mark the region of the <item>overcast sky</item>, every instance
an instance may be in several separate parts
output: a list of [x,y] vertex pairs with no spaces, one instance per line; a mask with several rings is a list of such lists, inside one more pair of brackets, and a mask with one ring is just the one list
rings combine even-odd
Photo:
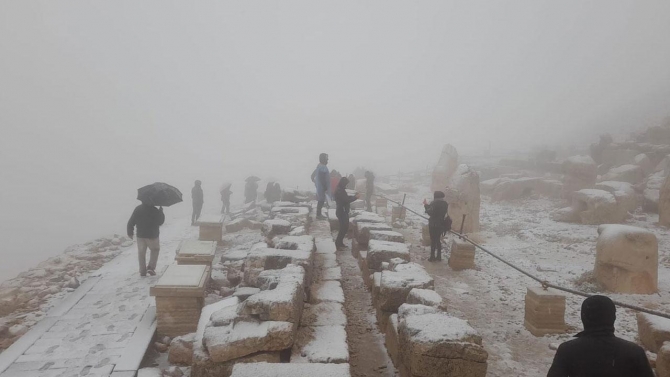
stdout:
[[[599,132],[630,130],[654,124],[670,113],[670,1],[332,1],[227,1],[172,2],[162,1],[45,1],[9,0],[0,2],[0,194],[0,238],[4,248],[0,276],[13,275],[72,244],[110,233],[123,233],[137,187],[157,180],[176,184],[187,194],[194,179],[203,179],[208,211],[218,207],[216,190],[223,180],[239,180],[250,174],[279,177],[285,185],[307,186],[319,152],[329,152],[332,167],[347,172],[361,164],[383,173],[421,168],[437,160],[442,144],[451,142],[463,155],[481,152],[491,143],[494,154],[544,144],[593,142]],[[169,209],[172,215],[187,213],[188,205]],[[233,187],[235,201],[241,199],[242,187]]]

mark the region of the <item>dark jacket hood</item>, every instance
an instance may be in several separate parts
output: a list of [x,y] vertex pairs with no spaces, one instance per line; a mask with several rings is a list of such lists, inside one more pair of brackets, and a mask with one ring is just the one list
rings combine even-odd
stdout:
[[614,325],[616,318],[616,308],[611,299],[605,296],[595,295],[584,300],[581,309],[581,318],[584,326],[584,330],[576,335],[578,337],[588,335],[596,335],[605,336],[614,334]]

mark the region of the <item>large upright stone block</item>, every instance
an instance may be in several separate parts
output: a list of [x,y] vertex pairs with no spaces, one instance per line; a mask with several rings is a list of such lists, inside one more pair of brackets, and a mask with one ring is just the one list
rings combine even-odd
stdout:
[[473,269],[475,268],[475,246],[463,240],[454,237],[452,243],[448,261],[449,266],[454,270]]
[[552,289],[545,290],[540,287],[528,287],[525,299],[525,326],[534,336],[543,336],[548,334],[561,333],[565,332],[565,296]]
[[647,349],[652,352],[658,353],[664,342],[670,341],[670,319],[668,319],[638,312],[636,316],[638,328],[638,334],[640,341],[644,346]]
[[382,262],[390,262],[391,259],[396,258],[400,258],[406,261],[410,261],[410,255],[408,245],[402,243],[372,240],[369,244],[367,255],[367,267],[372,270],[380,271]]
[[611,291],[619,293],[640,294],[649,294],[657,292],[658,274],[658,244],[656,236],[651,232],[644,229],[625,225],[608,224],[598,227],[599,236],[596,246],[596,259],[594,274],[598,282]]
[[222,243],[223,225],[224,221],[223,219],[223,215],[204,215],[198,219],[197,224],[199,227],[199,241],[215,241],[218,243]]
[[[451,177],[445,190],[445,200],[449,203],[448,214],[453,219],[452,228],[455,230],[460,230],[463,224],[463,233],[471,233],[479,231],[480,221],[480,206],[481,204],[479,182],[479,175],[467,165],[464,164],[459,166],[455,173]],[[466,215],[464,223],[463,221],[463,215]]]
[[415,263],[401,264],[395,267],[395,271],[381,271],[380,280],[379,292],[377,296],[376,305],[379,310],[390,312],[396,312],[401,305],[406,302],[409,292],[414,288],[422,288],[433,289],[434,285],[433,278],[427,273],[423,267]]
[[488,354],[482,346],[482,340],[478,333],[464,320],[449,315],[436,309],[419,305],[403,305],[398,312],[398,322],[399,344],[402,375],[414,377],[486,377]]
[[657,377],[670,377],[670,342],[666,342],[660,349],[657,355],[656,365],[656,369]]

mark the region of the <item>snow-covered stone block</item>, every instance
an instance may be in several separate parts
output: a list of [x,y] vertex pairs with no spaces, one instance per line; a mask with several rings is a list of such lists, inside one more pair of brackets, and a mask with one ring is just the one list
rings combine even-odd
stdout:
[[451,268],[455,270],[471,269],[475,269],[475,246],[465,241],[455,237],[452,242],[451,249],[449,255],[448,263]]
[[308,327],[299,327],[293,349],[291,359],[291,363],[347,363],[349,360],[349,354],[345,327],[337,325],[326,325],[328,326]]
[[331,364],[309,363],[290,363],[278,364],[254,363],[252,364],[242,364],[236,365],[233,369],[231,377],[284,377],[288,376],[295,377],[351,377],[349,364]]
[[171,341],[168,354],[168,360],[171,364],[186,365],[191,365],[193,357],[193,344],[195,340],[195,333],[191,333],[186,335],[176,337]]
[[[482,377],[486,376],[488,354],[482,346],[482,340],[478,333],[464,320],[449,315],[440,311],[434,311],[414,307],[412,310],[401,310],[398,314],[398,333],[401,364],[407,376],[419,376]],[[417,307],[421,305],[411,305]]]
[[656,369],[657,377],[670,377],[670,342],[666,342],[659,350],[657,354],[656,365]]
[[359,223],[365,222],[376,223],[385,223],[385,218],[379,215],[372,212],[370,212],[364,211],[354,217],[351,218],[351,223],[355,225]]
[[410,257],[409,248],[406,244],[402,243],[373,240],[369,242],[367,257],[367,265],[369,269],[377,271],[381,270],[381,262],[388,262],[394,258],[400,258],[409,261]]
[[333,302],[323,302],[316,304],[306,304],[300,322],[301,326],[307,326],[309,327],[335,325],[346,326],[347,320],[342,303]]
[[335,255],[337,251],[337,249],[333,240],[331,236],[327,238],[317,238],[315,242],[316,244],[316,253],[321,254],[331,254]]
[[638,312],[636,315],[638,328],[638,334],[640,341],[646,349],[655,353],[658,353],[664,342],[670,341],[670,319],[668,319]]
[[199,227],[199,241],[215,241],[219,243],[223,242],[222,241],[223,229],[223,215],[203,215],[198,219],[197,224]]
[[180,244],[175,253],[175,259],[178,264],[200,264],[207,265],[211,267],[215,254],[217,243],[213,241],[183,240]]
[[534,336],[543,336],[549,334],[561,333],[565,332],[566,327],[565,322],[565,295],[559,293],[558,291],[551,289],[546,290],[540,287],[528,287],[525,299],[525,326]]
[[633,184],[638,184],[642,182],[645,177],[644,170],[640,166],[636,165],[628,164],[629,165],[624,165],[613,168],[606,174],[602,178],[603,181],[618,181],[627,182]]
[[289,348],[293,345],[296,325],[289,322],[282,322],[270,321],[258,322],[244,321],[232,325],[221,327],[216,327],[210,326],[205,329],[203,341],[213,362],[224,362],[259,352],[276,351],[280,351]]
[[596,246],[596,261],[594,269],[594,274],[597,280],[609,290],[618,293],[641,294],[650,294],[658,291],[658,242],[654,233],[644,229],[630,226],[614,224],[608,224],[598,227],[599,235]]
[[289,221],[280,219],[272,219],[263,221],[262,231],[263,235],[269,236],[269,235],[273,236],[283,234],[288,234],[291,230],[292,225]]
[[370,239],[370,231],[376,230],[385,231],[392,231],[392,227],[384,223],[359,222],[355,226],[354,231],[354,235],[359,244],[364,247],[367,246]]
[[307,283],[311,280],[311,276],[313,261],[313,255],[311,252],[299,250],[289,250],[269,248],[260,248],[251,251],[246,260],[244,268],[244,281],[247,286],[259,287],[257,279],[261,272],[265,270],[275,270],[282,269],[292,263],[305,269]]
[[280,281],[294,281],[300,283],[305,290],[306,284],[306,276],[304,267],[291,264],[280,270],[266,270],[261,272],[257,278],[258,286],[261,290],[267,290],[276,288]]
[[525,198],[537,192],[541,179],[539,178],[527,178],[507,179],[499,183],[492,192],[491,199],[493,201],[515,200]]
[[413,288],[409,293],[407,299],[407,304],[418,304],[438,308],[442,308],[442,304],[443,300],[439,294],[433,290],[429,289],[425,289]]
[[211,359],[204,346],[202,345],[195,345],[194,349],[193,364],[191,370],[191,377],[225,377],[231,375],[235,365],[250,363],[273,363],[270,365],[278,365],[281,361],[280,351],[266,352],[262,352],[247,356],[224,362],[215,362]]
[[310,303],[315,304],[326,302],[344,303],[344,294],[341,285],[339,281],[323,281],[313,284],[310,290]]
[[400,360],[399,355],[398,323],[398,315],[394,313],[389,318],[388,323],[386,327],[385,338],[385,345],[388,353],[392,361],[396,368],[400,370],[401,368],[399,365]]
[[252,287],[237,287],[234,292],[233,296],[237,297],[240,301],[244,301],[251,296],[256,294],[260,292],[261,290],[260,288]]
[[618,223],[624,221],[627,215],[627,211],[623,207],[619,206],[614,195],[604,190],[590,189],[585,189],[577,191],[573,195],[573,201],[572,206],[579,214],[582,224],[595,224]]
[[404,243],[406,238],[400,233],[395,231],[379,230],[369,230],[369,240],[376,240],[390,242]]
[[595,185],[597,176],[597,163],[589,156],[573,156],[564,161],[562,166],[563,178],[563,194],[565,198],[570,199],[573,192],[583,189],[592,187]]
[[627,182],[609,181],[605,181],[596,184],[595,189],[603,190],[612,194],[621,208],[627,212],[631,212],[635,210],[638,204],[638,198],[633,185]]
[[379,292],[377,299],[377,307],[381,310],[389,312],[396,312],[401,305],[406,302],[407,297],[410,291],[414,288],[424,288],[433,289],[434,285],[433,278],[427,273],[423,267],[415,263],[399,264],[394,271],[382,271],[381,274]]
[[221,257],[221,261],[222,263],[229,262],[244,261],[247,257],[249,253],[249,251],[248,250],[236,249],[232,249],[232,250],[225,252]]
[[304,300],[304,293],[302,285],[297,281],[289,279],[282,279],[280,276],[280,280],[275,289],[265,290],[251,296],[240,305],[239,310],[239,314],[250,316],[256,316],[263,321],[279,321],[295,323],[299,323],[302,312]]
[[228,233],[233,233],[238,232],[246,228],[250,228],[251,226],[251,222],[249,219],[245,218],[238,218],[236,219],[231,221],[225,225],[226,231]]
[[289,236],[291,235],[280,238],[273,239],[274,247],[278,249],[297,250],[313,252],[316,249],[314,237],[309,235],[297,236]]

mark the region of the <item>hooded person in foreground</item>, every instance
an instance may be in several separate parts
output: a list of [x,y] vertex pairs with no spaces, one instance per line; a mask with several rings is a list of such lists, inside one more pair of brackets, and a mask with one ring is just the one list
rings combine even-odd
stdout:
[[595,295],[584,300],[581,310],[581,317],[585,330],[576,335],[576,339],[571,340],[561,344],[556,353],[547,377],[655,377],[644,350],[639,346],[631,342],[619,338],[614,335],[614,325],[616,318],[616,309],[612,300],[605,296]]
[[450,224],[447,219],[448,215],[448,203],[444,200],[445,196],[444,192],[440,191],[434,191],[434,200],[429,204],[424,200],[425,211],[429,216],[429,231],[431,242],[431,252],[429,261],[441,261],[442,244],[441,243],[443,235],[450,229]]

